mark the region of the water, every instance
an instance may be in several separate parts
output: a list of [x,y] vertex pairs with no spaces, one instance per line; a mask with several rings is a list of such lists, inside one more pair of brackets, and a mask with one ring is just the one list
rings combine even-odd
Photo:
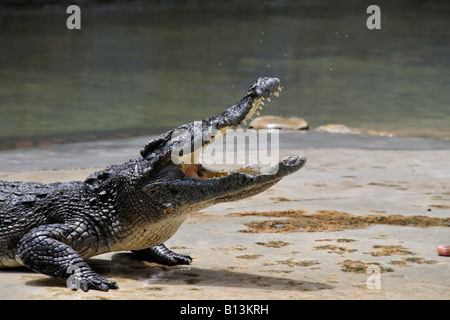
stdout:
[[323,124],[335,123],[414,136],[448,138],[450,134],[450,2],[439,1],[376,1],[381,9],[381,30],[368,30],[366,25],[368,1],[197,1],[103,1],[98,4],[80,1],[82,30],[66,29],[66,4],[0,6],[0,149],[61,143],[82,140],[161,133],[169,128],[216,114],[236,102],[259,76],[277,76],[284,87],[283,94],[264,110],[264,114],[303,117],[313,128]]

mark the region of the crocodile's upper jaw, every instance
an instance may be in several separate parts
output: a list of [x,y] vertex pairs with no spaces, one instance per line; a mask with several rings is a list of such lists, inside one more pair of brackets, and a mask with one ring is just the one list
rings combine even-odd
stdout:
[[[179,149],[181,144],[191,146],[189,150],[196,151],[195,147],[205,147],[215,139],[214,135],[208,141],[194,141],[195,132],[194,123],[188,123],[168,132],[148,144],[141,153],[145,157],[153,162],[153,169],[164,167],[164,172],[171,171],[172,175],[164,177],[156,173],[151,176],[161,177],[146,183],[142,190],[148,193],[157,193],[165,198],[162,190],[169,190],[171,195],[176,194],[179,201],[178,205],[185,204],[194,204],[202,202],[210,204],[241,199],[262,192],[277,182],[283,177],[300,169],[307,162],[305,157],[288,157],[273,167],[262,169],[251,167],[244,167],[230,171],[224,170],[214,170],[197,163],[186,164],[167,158],[173,156],[175,147]],[[269,102],[272,95],[278,96],[281,90],[279,78],[259,78],[251,87],[245,96],[236,104],[217,116],[205,119],[201,122],[203,131],[209,130],[220,132],[223,137],[227,130],[243,124],[257,113],[265,101]],[[167,141],[177,130],[187,132],[187,136],[183,136]],[[152,153],[155,157],[151,157],[151,150],[160,149]],[[172,200],[171,204],[175,205]]]

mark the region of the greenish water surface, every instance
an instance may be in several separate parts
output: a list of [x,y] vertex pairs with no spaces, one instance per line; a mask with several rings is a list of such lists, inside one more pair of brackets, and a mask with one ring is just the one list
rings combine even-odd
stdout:
[[205,118],[220,112],[240,99],[255,79],[261,76],[275,76],[280,78],[284,89],[280,97],[264,110],[264,114],[303,117],[313,128],[328,123],[340,123],[355,127],[389,131],[396,134],[438,138],[450,138],[450,3],[443,1],[378,1],[381,12],[381,30],[369,30],[366,26],[368,1],[127,1],[92,3],[80,1],[82,30],[68,30],[66,26],[66,4],[45,4],[36,6],[14,5],[0,5],[0,149],[110,137],[155,134],[184,123]]

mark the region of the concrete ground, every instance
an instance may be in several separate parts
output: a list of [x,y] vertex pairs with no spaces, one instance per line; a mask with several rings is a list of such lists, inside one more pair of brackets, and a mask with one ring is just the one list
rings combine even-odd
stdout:
[[[0,270],[0,299],[286,299],[450,299],[450,257],[438,256],[436,245],[450,245],[450,141],[412,138],[394,138],[312,133],[305,134],[281,134],[281,155],[302,154],[309,158],[305,167],[262,194],[236,202],[217,205],[190,216],[175,235],[165,245],[177,252],[189,254],[195,258],[190,266],[167,267],[133,260],[128,252],[108,253],[88,260],[95,271],[119,284],[120,290],[82,292],[69,290],[64,282],[21,268]],[[146,138],[120,140],[0,152],[0,179],[51,182],[83,179],[93,171],[106,165],[136,157]]]

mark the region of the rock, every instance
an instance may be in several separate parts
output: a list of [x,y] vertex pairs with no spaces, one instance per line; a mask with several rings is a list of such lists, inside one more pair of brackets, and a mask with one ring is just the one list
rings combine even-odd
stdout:
[[378,136],[387,136],[391,137],[395,135],[393,134],[388,132],[372,130],[368,129],[357,128],[353,128],[346,126],[342,124],[330,124],[326,125],[322,125],[315,129],[315,131],[324,132],[335,133],[356,134],[364,134]]
[[307,130],[309,127],[308,123],[304,120],[300,118],[295,117],[285,118],[277,116],[263,116],[255,119],[250,123],[249,127],[255,129],[270,129],[293,130]]

